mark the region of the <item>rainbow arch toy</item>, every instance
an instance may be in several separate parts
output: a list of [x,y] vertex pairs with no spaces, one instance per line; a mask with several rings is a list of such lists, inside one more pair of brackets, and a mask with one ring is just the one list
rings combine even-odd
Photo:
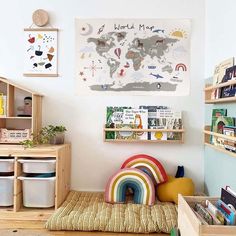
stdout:
[[155,201],[155,190],[154,185],[151,178],[145,173],[142,171],[138,169],[132,168],[124,168],[126,169],[121,169],[116,172],[113,176],[111,176],[106,186],[105,193],[105,201],[109,203],[124,203],[126,199],[126,192],[130,187],[133,191],[133,199],[134,203],[139,204],[153,205]]
[[143,154],[138,154],[140,155],[136,155],[129,158],[122,164],[121,169],[126,168],[135,168],[139,169],[149,175],[153,181],[154,185],[155,185],[166,182],[168,179],[166,172],[161,163],[156,159],[150,156]]

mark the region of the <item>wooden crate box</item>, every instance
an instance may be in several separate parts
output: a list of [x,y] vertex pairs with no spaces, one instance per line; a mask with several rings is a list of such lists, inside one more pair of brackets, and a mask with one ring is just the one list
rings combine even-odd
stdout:
[[236,235],[236,226],[210,225],[202,225],[200,221],[190,207],[193,207],[195,203],[204,203],[207,199],[214,202],[219,198],[204,197],[200,196],[189,197],[185,197],[181,195],[179,195],[178,202],[178,225],[181,235],[182,236],[216,236],[220,235],[225,236],[229,236]]

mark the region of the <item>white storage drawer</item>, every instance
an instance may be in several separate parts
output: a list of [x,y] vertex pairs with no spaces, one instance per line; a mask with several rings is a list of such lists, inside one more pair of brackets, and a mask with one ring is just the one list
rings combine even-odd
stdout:
[[23,204],[25,207],[46,208],[53,207],[55,204],[55,181],[56,177],[46,177],[42,178],[32,177],[25,177],[21,176],[23,177],[18,177],[18,179],[22,180],[23,186]]
[[13,205],[14,187],[14,176],[0,176],[0,206],[11,206]]
[[0,172],[14,172],[14,159],[12,158],[8,158],[0,157]]
[[23,167],[23,172],[26,173],[54,173],[56,170],[56,160],[52,158],[47,158],[49,159],[19,159],[18,162],[22,163]]

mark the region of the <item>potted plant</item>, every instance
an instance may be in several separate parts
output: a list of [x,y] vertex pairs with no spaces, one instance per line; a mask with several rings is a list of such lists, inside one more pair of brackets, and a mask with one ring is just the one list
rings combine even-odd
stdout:
[[63,126],[57,126],[49,125],[47,126],[42,128],[42,130],[40,132],[40,137],[41,143],[59,144],[63,144],[64,142],[64,134],[66,130],[67,129]]
[[64,135],[67,130],[65,127],[66,126],[57,126],[49,125],[47,126],[42,128],[38,135],[32,135],[32,139],[28,139],[24,141],[20,142],[25,148],[29,148],[34,146],[38,144],[63,144],[64,142]]

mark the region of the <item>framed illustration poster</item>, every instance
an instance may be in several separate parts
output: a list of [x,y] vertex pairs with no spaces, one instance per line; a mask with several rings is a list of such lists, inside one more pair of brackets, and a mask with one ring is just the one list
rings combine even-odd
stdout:
[[57,39],[58,29],[50,28],[38,28],[36,29],[32,28],[24,29],[24,76],[37,77],[58,77],[57,66],[57,58],[58,54]]
[[86,95],[104,94],[121,95],[146,95],[185,96],[189,94],[190,82],[190,44],[191,22],[189,19],[82,19],[76,18],[76,93]]

